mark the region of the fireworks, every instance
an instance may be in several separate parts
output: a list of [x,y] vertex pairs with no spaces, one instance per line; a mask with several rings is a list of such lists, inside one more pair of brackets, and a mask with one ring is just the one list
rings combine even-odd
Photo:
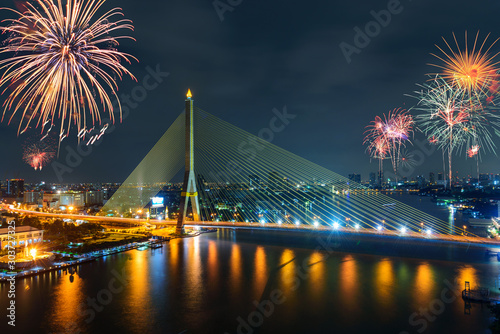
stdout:
[[401,154],[400,155],[400,159],[399,164],[404,167],[409,168],[413,167],[417,165],[417,161],[415,158],[415,154],[412,152],[407,151],[409,150],[402,150]]
[[76,125],[79,131],[87,129],[87,123],[91,120],[93,124],[101,122],[99,106],[110,114],[110,119],[114,121],[113,106],[107,90],[115,97],[118,89],[116,79],[128,75],[135,80],[133,75],[122,65],[121,60],[130,63],[129,59],[134,57],[116,50],[119,39],[132,38],[127,36],[112,37],[108,34],[120,29],[133,29],[131,21],[123,19],[112,22],[114,17],[123,15],[120,9],[116,8],[95,19],[96,14],[106,0],[68,0],[65,6],[62,0],[36,0],[36,4],[26,3],[26,9],[23,13],[10,9],[20,18],[5,20],[11,24],[6,27],[0,27],[1,32],[9,34],[5,46],[0,47],[0,53],[11,56],[0,61],[0,69],[4,72],[1,78],[0,87],[5,87],[2,93],[11,90],[4,104],[3,118],[10,111],[9,124],[17,113],[21,116],[18,133],[22,133],[34,122],[44,130],[46,126],[51,128],[56,118],[60,119],[60,138],[66,137],[72,124]]
[[448,50],[442,48],[436,45],[436,46],[442,53],[442,55],[431,54],[443,62],[443,65],[431,65],[441,69],[439,75],[449,83],[454,88],[461,90],[469,96],[474,96],[481,92],[483,94],[489,90],[494,92],[498,89],[497,72],[499,62],[495,60],[498,53],[490,56],[491,49],[498,40],[496,40],[487,48],[488,34],[482,43],[478,41],[479,37],[479,31],[476,35],[471,50],[468,44],[466,31],[465,36],[465,50],[461,50],[455,34],[453,32],[453,38],[456,46],[456,50],[443,38]]
[[397,176],[397,169],[401,162],[400,156],[401,148],[405,146],[405,141],[408,140],[413,131],[413,117],[404,109],[398,108],[389,112],[387,116],[384,113],[384,118],[377,116],[367,128],[366,135],[364,142],[369,144],[367,148],[373,158],[380,159],[380,170],[382,166],[382,160],[389,156],[395,173]]
[[55,156],[55,150],[52,150],[50,146],[47,142],[43,141],[39,141],[32,144],[27,145],[24,150],[23,159],[29,165],[36,170],[40,170],[52,160]]
[[415,92],[419,101],[416,109],[424,112],[417,117],[422,130],[430,142],[435,143],[439,148],[448,153],[449,179],[451,186],[451,180],[452,152],[458,149],[464,145],[471,134],[467,127],[467,123],[469,120],[469,115],[468,111],[474,104],[475,99],[469,98],[465,98],[463,89],[455,88],[448,84],[443,78],[437,77],[429,84],[419,85],[423,90]]
[[476,145],[474,145],[468,149],[467,152],[468,157],[471,158],[475,156],[479,153],[479,150],[480,146]]

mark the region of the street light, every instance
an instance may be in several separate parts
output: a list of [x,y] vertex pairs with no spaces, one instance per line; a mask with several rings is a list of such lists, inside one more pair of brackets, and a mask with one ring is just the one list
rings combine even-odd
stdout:
[[34,258],[32,259],[35,260],[37,252],[38,251],[34,248],[33,247],[30,251],[30,255]]

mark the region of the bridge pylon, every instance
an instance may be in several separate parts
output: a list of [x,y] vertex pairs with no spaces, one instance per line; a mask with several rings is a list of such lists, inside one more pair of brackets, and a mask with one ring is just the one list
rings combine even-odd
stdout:
[[193,105],[193,101],[191,92],[189,89],[186,96],[185,105],[185,171],[180,203],[180,211],[177,223],[176,233],[180,234],[184,233],[184,224],[186,219],[189,202],[191,201],[192,213],[194,221],[199,221],[200,217],[199,212],[199,204],[194,167],[194,150]]

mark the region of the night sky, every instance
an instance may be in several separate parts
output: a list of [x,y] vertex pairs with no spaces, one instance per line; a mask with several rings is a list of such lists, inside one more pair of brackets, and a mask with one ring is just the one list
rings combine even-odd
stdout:
[[[437,50],[434,44],[443,45],[441,35],[450,40],[454,31],[463,43],[465,30],[472,34],[480,30],[482,38],[491,31],[493,40],[500,36],[498,21],[500,6],[499,1],[455,1],[405,0],[399,5],[400,13],[392,15],[391,22],[381,30],[359,54],[353,54],[349,65],[339,46],[343,42],[353,45],[354,27],[364,28],[367,23],[374,20],[370,12],[386,9],[391,1],[291,1],[231,0],[233,10],[224,12],[222,22],[211,0],[164,0],[107,0],[105,9],[121,6],[125,15],[134,21],[136,42],[123,42],[119,49],[140,59],[129,67],[141,83],[150,68],[170,73],[157,88],[149,91],[146,98],[130,111],[129,115],[70,173],[64,175],[64,182],[122,182],[137,165],[182,111],[187,87],[192,89],[196,106],[254,134],[270,123],[273,107],[281,111],[286,104],[288,112],[297,116],[283,132],[277,134],[273,143],[342,175],[357,172],[366,180],[369,172],[378,170],[378,163],[370,160],[362,145],[364,128],[376,116],[398,107],[410,108],[417,100],[404,96],[416,89],[415,84],[426,81],[426,74],[434,71],[427,63],[438,61],[429,54]],[[26,136],[17,137],[17,125],[0,124],[0,178],[23,177],[29,182],[58,182],[57,177],[50,165],[37,173],[22,161],[22,146]],[[442,170],[441,152],[426,156],[422,165],[408,175],[409,179],[421,173],[438,172]],[[461,176],[475,171],[475,162],[462,156],[454,159]],[[499,158],[491,154],[484,158],[481,170],[497,174]],[[126,77],[119,85],[119,94],[129,94],[138,84]],[[63,141],[59,161],[64,164],[66,146],[76,148],[76,131],[72,130],[72,140]],[[2,6],[14,6],[14,1],[3,1]],[[417,134],[415,138],[423,141],[423,134]],[[495,50],[500,51],[500,42]]]

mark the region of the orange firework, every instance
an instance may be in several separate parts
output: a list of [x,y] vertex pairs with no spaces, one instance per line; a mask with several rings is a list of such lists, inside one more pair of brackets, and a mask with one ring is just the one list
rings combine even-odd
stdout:
[[465,36],[465,50],[461,50],[455,34],[453,32],[453,38],[456,46],[456,50],[443,38],[448,50],[442,48],[436,45],[443,55],[431,54],[445,63],[441,65],[429,64],[441,69],[441,73],[434,73],[434,75],[439,75],[447,81],[452,86],[463,90],[471,96],[490,91],[493,86],[497,86],[497,74],[499,62],[495,60],[498,54],[490,56],[492,48],[499,39],[495,40],[488,48],[486,44],[490,34],[488,34],[482,43],[478,42],[479,32],[476,34],[472,48],[471,50],[468,44],[466,31]]

